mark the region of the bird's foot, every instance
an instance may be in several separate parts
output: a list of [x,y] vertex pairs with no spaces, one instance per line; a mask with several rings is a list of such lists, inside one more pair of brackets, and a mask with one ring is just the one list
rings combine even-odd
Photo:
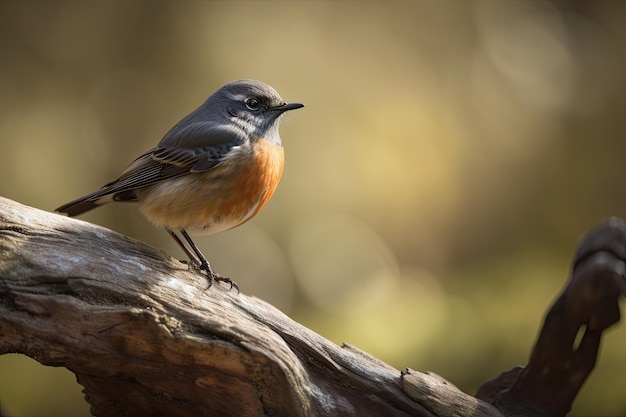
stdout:
[[212,285],[213,281],[222,282],[223,282],[230,285],[230,286],[229,290],[236,289],[239,295],[240,291],[238,284],[230,278],[228,277],[224,277],[218,274],[214,273],[213,272],[213,276],[209,279],[209,285],[207,289]]
[[206,276],[208,282],[208,286],[206,287],[205,291],[209,289],[213,284],[215,282],[223,282],[231,286],[230,287],[229,290],[236,289],[238,294],[240,291],[238,284],[230,278],[222,276],[212,270],[208,264],[204,264],[194,259],[189,261],[185,260],[179,261],[188,265],[188,270],[201,273]]
[[207,290],[212,286],[214,282],[223,282],[230,285],[229,290],[236,289],[237,293],[241,293],[239,287],[235,281],[230,278],[221,276],[220,274],[216,273],[212,270],[208,264],[201,263],[194,260],[189,263],[190,267],[197,271],[201,272],[207,277],[208,283]]

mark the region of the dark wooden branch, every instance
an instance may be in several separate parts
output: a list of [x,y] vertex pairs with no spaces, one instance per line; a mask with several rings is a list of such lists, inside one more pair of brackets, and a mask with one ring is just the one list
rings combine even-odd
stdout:
[[[551,311],[528,366],[486,384],[474,399],[437,375],[407,370],[402,373],[350,345],[338,346],[296,323],[264,301],[228,290],[228,286],[217,284],[206,291],[206,280],[168,255],[142,243],[88,223],[37,210],[0,197],[0,353],[16,352],[25,354],[46,365],[64,366],[76,374],[95,415],[102,416],[463,416],[521,416],[526,409],[557,416],[562,409],[536,393],[536,386],[553,389],[559,401],[571,401],[581,384],[579,369],[592,370],[588,358],[596,354],[599,332],[618,319],[616,307],[599,309],[597,302],[607,303],[608,296],[616,306],[617,259],[623,257],[621,252],[598,251],[596,246],[580,246],[576,269],[585,277],[572,280]],[[586,323],[588,332],[577,350],[584,358],[567,367],[563,356],[581,324]],[[571,311],[572,301],[584,296],[588,301],[584,310]],[[545,328],[557,325],[570,328],[551,337]],[[616,233],[623,247],[624,227]]]
[[524,416],[524,415],[557,417],[566,415],[580,388],[595,366],[602,333],[620,319],[619,302],[625,292],[626,227],[621,219],[613,218],[590,231],[582,240],[574,257],[572,274],[566,286],[547,313],[544,324],[527,366],[517,367],[486,383],[480,388],[477,397],[494,404],[507,415]]

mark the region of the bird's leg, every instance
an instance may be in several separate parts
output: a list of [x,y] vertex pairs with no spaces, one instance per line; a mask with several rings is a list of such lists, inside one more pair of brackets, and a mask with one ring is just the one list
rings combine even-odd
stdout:
[[[185,245],[176,234],[175,232],[169,229],[166,229],[167,231],[170,235],[184,252],[187,257],[188,257],[189,261],[190,266],[194,266],[196,263],[198,268],[201,264],[201,261],[197,259],[195,255],[191,253]],[[188,261],[184,261],[184,260],[180,262],[187,263]]]
[[197,260],[200,264],[200,268],[206,272],[209,283],[209,287],[212,285],[213,281],[224,282],[230,285],[231,290],[234,287],[239,293],[239,288],[237,284],[228,277],[223,277],[213,271],[210,266],[209,262],[192,240],[186,231],[183,228],[180,233],[186,241],[193,252],[192,254],[187,247],[178,237],[173,231],[169,230],[168,231],[183,250],[192,262]]

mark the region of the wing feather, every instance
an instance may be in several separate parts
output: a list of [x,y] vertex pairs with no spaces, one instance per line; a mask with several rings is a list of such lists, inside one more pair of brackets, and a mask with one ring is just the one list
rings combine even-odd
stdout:
[[132,201],[136,199],[135,190],[150,186],[168,179],[175,178],[193,172],[202,172],[213,168],[223,161],[225,156],[235,147],[245,142],[246,136],[241,129],[229,127],[216,127],[204,122],[196,122],[183,127],[176,125],[164,138],[157,147],[152,149],[135,160],[122,172],[118,178],[95,191],[57,208],[56,211],[67,213],[72,216],[91,209],[98,205],[114,200]]

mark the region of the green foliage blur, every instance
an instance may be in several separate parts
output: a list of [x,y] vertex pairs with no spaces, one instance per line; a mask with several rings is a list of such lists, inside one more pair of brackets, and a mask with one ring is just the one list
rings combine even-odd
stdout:
[[[48,211],[115,178],[133,159],[156,144],[168,129],[223,83],[238,78],[255,78],[273,85],[287,101],[304,101],[306,108],[288,115],[280,126],[288,164],[276,195],[260,215],[241,228],[196,240],[217,271],[238,281],[243,293],[264,298],[301,323],[337,343],[348,342],[397,367],[437,372],[470,394],[484,381],[527,360],[544,313],[566,280],[571,257],[581,234],[609,215],[626,215],[626,76],[626,1],[486,1],[427,0],[387,2],[270,1],[204,2],[105,1],[0,2],[0,195]],[[46,368],[20,355],[0,356],[0,408],[6,416],[86,416],[90,412],[71,373],[62,369]],[[626,331],[619,324],[605,337],[597,367],[581,391],[570,416],[626,416]],[[164,231],[153,228],[131,205],[109,205],[80,217],[184,257]]]

